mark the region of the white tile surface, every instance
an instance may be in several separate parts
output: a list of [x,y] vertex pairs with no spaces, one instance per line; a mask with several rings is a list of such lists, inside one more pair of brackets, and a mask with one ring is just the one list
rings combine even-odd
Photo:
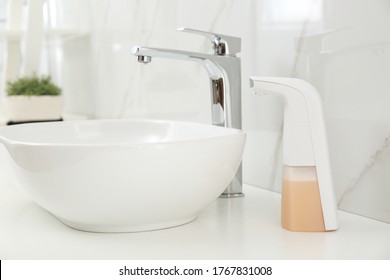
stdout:
[[107,234],[90,233],[74,230],[64,225],[53,216],[38,206],[20,191],[2,181],[0,187],[0,259],[7,259],[390,259],[390,225],[385,223],[340,211],[340,229],[334,232],[320,233],[295,233],[284,230],[280,225],[280,194],[246,185],[244,189],[246,194],[245,198],[229,199],[219,199],[207,207],[193,223],[165,230],[139,233]]

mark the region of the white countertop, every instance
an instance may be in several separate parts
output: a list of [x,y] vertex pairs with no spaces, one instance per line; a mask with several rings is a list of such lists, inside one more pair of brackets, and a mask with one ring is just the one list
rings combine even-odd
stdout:
[[1,179],[0,188],[0,259],[201,259],[390,259],[390,224],[339,211],[340,229],[334,232],[320,233],[294,233],[283,229],[280,225],[280,194],[249,186],[244,186],[245,198],[218,199],[201,212],[196,220],[188,224],[170,229],[139,233],[111,234],[88,233],[69,228],[29,199],[22,191],[5,183]]

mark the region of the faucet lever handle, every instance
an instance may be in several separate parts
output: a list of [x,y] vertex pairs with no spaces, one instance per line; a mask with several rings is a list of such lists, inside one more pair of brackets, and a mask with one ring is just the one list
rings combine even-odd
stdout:
[[240,52],[241,50],[241,38],[209,32],[194,29],[183,27],[177,29],[177,31],[181,31],[195,34],[204,36],[209,38],[213,44],[214,54],[219,55],[234,55]]

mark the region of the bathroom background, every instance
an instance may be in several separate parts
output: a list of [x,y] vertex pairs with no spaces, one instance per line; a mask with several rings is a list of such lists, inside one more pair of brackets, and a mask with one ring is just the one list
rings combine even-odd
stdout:
[[[206,72],[196,63],[158,59],[145,66],[136,62],[136,58],[128,52],[133,45],[181,49],[202,52],[210,52],[210,41],[202,37],[176,31],[176,27],[187,27],[241,37],[243,129],[249,133],[243,163],[244,183],[279,192],[281,187],[281,150],[283,110],[281,100],[272,96],[254,97],[249,88],[248,76],[277,76],[302,78],[312,83],[322,95],[327,124],[332,165],[339,209],[351,212],[390,223],[390,1],[384,0],[192,0],[0,0],[0,92],[3,97],[9,66],[21,74],[27,72],[27,62],[36,60],[38,74],[51,74],[55,82],[62,87],[65,100],[65,113],[74,117],[99,118],[156,118],[211,123],[209,82]],[[28,6],[33,2],[43,3],[42,24],[28,25]],[[22,6],[19,24],[14,25],[15,17],[7,11],[11,1]],[[39,50],[33,57],[24,44],[32,35]],[[11,48],[21,56],[15,62],[10,57]]]

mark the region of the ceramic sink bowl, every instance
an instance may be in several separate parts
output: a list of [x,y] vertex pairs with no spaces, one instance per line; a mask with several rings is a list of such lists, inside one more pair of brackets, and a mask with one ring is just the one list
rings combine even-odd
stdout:
[[26,124],[0,128],[0,141],[9,152],[11,169],[17,184],[27,192],[36,203],[53,214],[66,225],[81,230],[97,232],[129,232],[162,229],[187,223],[196,218],[197,213],[219,196],[230,182],[239,166],[242,157],[245,141],[245,134],[239,130],[201,124],[169,121],[135,120],[90,120],[80,121]]

